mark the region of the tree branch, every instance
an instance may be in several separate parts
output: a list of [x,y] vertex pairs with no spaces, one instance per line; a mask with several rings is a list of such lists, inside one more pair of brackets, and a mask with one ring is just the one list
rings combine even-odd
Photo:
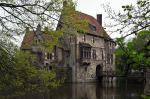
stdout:
[[15,8],[20,7],[26,7],[29,6],[27,7],[32,6],[36,6],[38,4],[30,4],[18,5],[5,3],[0,3],[0,6],[3,7]]

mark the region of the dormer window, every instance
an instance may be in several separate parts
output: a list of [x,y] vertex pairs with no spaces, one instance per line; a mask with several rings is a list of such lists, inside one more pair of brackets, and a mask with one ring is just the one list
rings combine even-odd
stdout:
[[95,32],[96,30],[96,26],[95,26],[91,24],[89,24],[90,29]]

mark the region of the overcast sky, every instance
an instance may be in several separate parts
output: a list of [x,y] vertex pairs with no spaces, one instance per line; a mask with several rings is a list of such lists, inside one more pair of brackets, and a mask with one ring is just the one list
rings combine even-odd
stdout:
[[[135,4],[137,0],[77,0],[77,6],[76,8],[77,10],[87,14],[91,15],[96,18],[97,13],[98,14],[102,14],[103,16],[103,24],[108,22],[109,20],[107,17],[106,19],[107,15],[108,14],[106,14],[102,5],[104,4],[105,6],[106,4],[110,5],[111,8],[116,12],[117,12],[121,11],[121,7],[122,5],[131,4],[131,3]],[[114,38],[120,36],[117,34],[111,34],[110,36]]]
[[[77,4],[76,8],[77,10],[90,15],[96,18],[97,13],[98,14],[102,14],[103,16],[103,24],[109,22],[109,19],[105,17],[107,17],[107,15],[104,10],[102,6],[103,4],[106,5],[108,4],[114,11],[119,12],[121,10],[121,6],[124,5],[134,3],[138,0],[77,0]],[[114,33],[110,35],[110,33],[107,33],[113,38],[119,37],[119,34]],[[23,40],[19,38],[19,42],[20,42]]]

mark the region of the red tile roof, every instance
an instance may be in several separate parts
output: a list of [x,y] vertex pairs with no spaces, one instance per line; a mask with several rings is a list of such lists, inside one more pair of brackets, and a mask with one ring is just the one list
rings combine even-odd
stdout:
[[[85,20],[89,21],[88,22],[96,27],[96,31],[95,32],[93,31],[89,28],[88,33],[89,31],[89,35],[90,34],[103,37],[111,39],[110,38],[109,36],[103,28],[98,22],[95,18],[87,14],[80,12],[78,12],[80,17],[80,19]],[[31,49],[33,43],[34,37],[34,32],[28,32],[30,33],[26,33],[23,40],[21,47],[21,49]],[[45,39],[50,40],[50,35],[46,34],[48,33],[43,33],[44,40]]]
[[[35,36],[34,32],[29,31],[31,32],[25,34],[24,38],[21,45],[21,49],[28,50],[32,49],[32,47],[34,40],[34,36]],[[48,40],[52,40],[52,37],[47,33],[42,32],[42,37],[44,40],[44,41]]]
[[80,16],[81,19],[83,20],[87,20],[90,24],[95,26],[96,27],[96,31],[95,32],[93,31],[89,28],[88,32],[91,34],[103,37],[110,38],[109,36],[104,29],[98,22],[97,19],[96,20],[93,16],[80,12],[78,12]]
[[21,45],[21,49],[31,49],[33,43],[34,33],[32,32],[28,32],[30,33],[26,33],[24,37]]

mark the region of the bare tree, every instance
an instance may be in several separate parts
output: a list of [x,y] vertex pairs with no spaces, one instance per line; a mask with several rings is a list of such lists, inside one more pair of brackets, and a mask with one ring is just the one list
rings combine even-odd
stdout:
[[42,26],[45,26],[49,28],[53,28],[56,27],[56,24],[59,19],[63,7],[63,3],[64,1],[71,2],[73,1],[69,0],[0,0],[0,36],[3,37],[12,37],[15,35],[21,34],[25,29],[25,27],[29,27],[33,29],[33,31],[39,22]]
[[[108,15],[108,19],[109,17],[112,21],[113,19],[113,23],[105,25],[107,26],[105,27],[109,26],[112,33],[117,32],[118,32],[124,36],[122,37],[126,37],[130,35],[134,34],[136,35],[139,31],[144,30],[149,30],[150,28],[150,4],[149,0],[138,0],[136,4],[132,5],[134,4],[122,6],[124,12],[117,13],[113,10],[112,9],[109,5],[104,5],[104,8]],[[115,31],[114,29],[115,27]]]

